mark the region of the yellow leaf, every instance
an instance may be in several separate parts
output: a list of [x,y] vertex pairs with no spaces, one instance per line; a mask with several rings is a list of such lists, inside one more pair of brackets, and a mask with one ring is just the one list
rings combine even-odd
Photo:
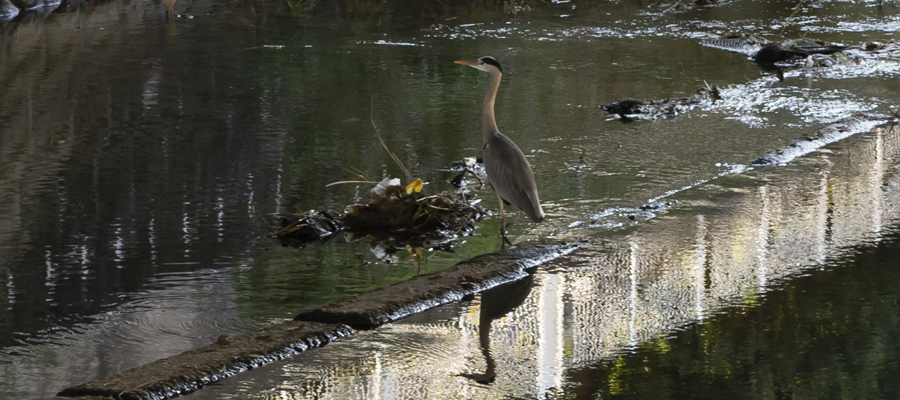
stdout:
[[417,262],[421,262],[422,258],[422,252],[420,248],[412,248],[408,246],[407,247],[407,251],[413,260]]
[[405,187],[405,191],[407,195],[411,195],[413,193],[417,193],[421,191],[423,187],[423,181],[419,178],[409,184]]

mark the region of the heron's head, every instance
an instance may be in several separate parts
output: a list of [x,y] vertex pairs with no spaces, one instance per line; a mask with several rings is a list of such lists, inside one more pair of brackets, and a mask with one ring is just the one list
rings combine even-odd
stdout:
[[480,58],[476,60],[459,60],[455,61],[455,63],[472,67],[483,71],[490,72],[494,72],[494,71],[502,73],[502,69],[499,62],[494,58],[490,56],[486,56]]

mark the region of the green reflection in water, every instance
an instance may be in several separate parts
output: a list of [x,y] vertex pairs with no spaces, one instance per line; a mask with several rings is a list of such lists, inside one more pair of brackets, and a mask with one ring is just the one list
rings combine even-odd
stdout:
[[900,244],[896,234],[874,248],[866,248],[825,270],[816,271],[778,286],[761,297],[758,306],[729,308],[704,323],[693,325],[668,337],[641,345],[632,352],[590,367],[569,370],[567,375],[572,387],[567,390],[566,398],[776,399],[789,398],[830,399],[900,399],[900,346],[896,340],[900,335]]
[[456,239],[461,244],[452,252],[423,249],[421,261],[415,261],[409,252],[403,249],[388,253],[374,241],[364,238],[348,243],[341,237],[300,250],[290,247],[274,247],[263,253],[261,258],[244,268],[237,268],[233,274],[240,309],[245,317],[259,321],[265,321],[271,318],[290,318],[300,312],[410,279],[418,275],[436,271],[452,266],[461,260],[500,250],[501,240],[498,234],[500,221],[492,219],[484,222],[475,235]]

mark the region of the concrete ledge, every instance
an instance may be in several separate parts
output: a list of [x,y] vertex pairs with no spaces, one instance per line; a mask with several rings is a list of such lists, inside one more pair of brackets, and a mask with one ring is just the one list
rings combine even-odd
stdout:
[[[89,382],[62,390],[57,396],[69,399],[80,396],[102,396],[105,400],[110,396],[115,399],[165,399],[188,393],[240,372],[293,355],[308,349],[322,346],[331,341],[351,334],[353,330],[345,325],[289,321],[257,332],[236,337],[232,339],[220,338],[218,343],[150,363],[104,379]],[[78,397],[87,400],[91,397]]]
[[294,319],[300,321],[347,324],[357,329],[369,329],[422,311],[426,309],[458,300],[465,296],[525,277],[527,269],[572,252],[584,244],[570,244],[526,249],[508,250],[482,255],[459,263],[448,269],[416,277],[408,281],[370,292],[342,302],[300,314]]
[[258,332],[247,334],[231,339],[223,337],[216,343],[138,367],[104,379],[92,381],[60,391],[53,400],[94,400],[114,398],[123,400],[152,399],[167,399],[188,393],[243,371],[299,353],[353,333],[355,328],[370,328],[405,317],[423,310],[457,300],[465,296],[525,277],[529,268],[570,253],[587,243],[578,243],[526,249],[507,250],[479,256],[459,263],[449,269],[424,275],[335,304],[298,315],[295,320],[269,327]]

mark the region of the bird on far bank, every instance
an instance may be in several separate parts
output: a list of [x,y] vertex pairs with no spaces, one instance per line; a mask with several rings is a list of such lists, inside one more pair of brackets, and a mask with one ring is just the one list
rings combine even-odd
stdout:
[[494,112],[494,105],[502,75],[502,70],[498,61],[492,57],[487,56],[474,60],[459,60],[454,63],[468,66],[490,73],[491,77],[490,85],[485,95],[483,103],[482,137],[483,143],[483,161],[489,181],[500,201],[500,213],[502,222],[501,234],[506,241],[506,222],[503,215],[504,203],[516,206],[536,223],[543,221],[545,215],[542,209],[532,169],[520,148],[510,139],[498,130]]

